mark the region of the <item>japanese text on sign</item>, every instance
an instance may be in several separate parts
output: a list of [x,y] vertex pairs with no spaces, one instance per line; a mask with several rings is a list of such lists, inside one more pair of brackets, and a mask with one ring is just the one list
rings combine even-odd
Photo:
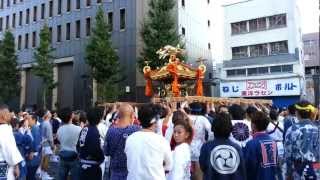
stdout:
[[262,80],[250,80],[246,81],[230,82],[225,82],[221,83],[221,87],[220,91],[222,97],[239,97],[272,96],[277,96],[296,95],[300,95],[300,82],[298,78],[292,78],[288,79],[284,79]]

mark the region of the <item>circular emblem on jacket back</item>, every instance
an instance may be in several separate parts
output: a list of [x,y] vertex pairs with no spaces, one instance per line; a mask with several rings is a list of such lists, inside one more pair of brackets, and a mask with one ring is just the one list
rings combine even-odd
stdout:
[[244,123],[240,122],[238,122],[233,125],[232,136],[237,140],[241,142],[245,141],[249,138],[250,134],[248,125]]
[[238,168],[240,163],[240,157],[238,151],[233,147],[229,145],[218,145],[211,151],[210,160],[211,164],[215,171],[216,171],[221,174],[231,174],[235,172]]

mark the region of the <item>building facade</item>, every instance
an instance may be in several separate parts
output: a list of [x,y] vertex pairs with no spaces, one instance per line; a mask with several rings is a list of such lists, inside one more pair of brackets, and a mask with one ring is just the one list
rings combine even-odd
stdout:
[[[51,41],[53,48],[55,48],[53,55],[55,59],[54,77],[58,84],[57,88],[53,90],[51,100],[52,108],[71,106],[77,109],[89,107],[96,99],[94,94],[96,87],[92,81],[88,67],[85,62],[85,48],[91,34],[91,30],[94,25],[95,17],[98,7],[102,6],[106,14],[107,21],[112,28],[112,42],[120,58],[120,62],[124,69],[124,74],[126,78],[121,84],[121,88],[125,89],[126,93],[123,98],[132,101],[139,101],[143,99],[144,81],[142,76],[137,70],[136,63],[140,53],[142,45],[140,34],[141,25],[148,10],[148,0],[35,0],[0,0],[0,39],[2,39],[3,35],[6,30],[10,30],[14,35],[21,72],[21,85],[20,106],[27,105],[40,104],[41,100],[41,79],[34,75],[31,70],[34,59],[33,55],[36,48],[39,44],[39,34],[42,27],[47,24],[51,33]],[[203,39],[197,40],[195,36],[189,35],[189,27],[193,27],[195,23],[202,20],[187,21],[181,17],[181,12],[186,12],[191,18],[193,12],[185,10],[193,7],[186,2],[177,1],[177,24],[180,30],[180,34],[185,33],[186,39],[186,46],[192,60],[198,56],[211,60],[210,41],[204,43]],[[203,20],[207,28],[209,17]],[[188,38],[194,40],[189,43]],[[209,0],[205,5],[210,5]],[[182,6],[184,2],[185,7]]]
[[319,104],[320,94],[320,83],[319,81],[320,69],[319,40],[319,32],[315,33],[303,34],[303,40],[304,58],[303,56],[305,68],[306,84],[306,94],[309,96],[306,96],[307,100],[314,103]]
[[303,52],[302,47],[302,40],[300,24],[299,11],[295,0],[285,0],[281,1],[275,0],[247,0],[236,3],[224,5],[224,43],[223,64],[220,87],[220,93],[222,97],[238,97],[259,98],[272,99],[274,103],[279,106],[286,106],[298,100],[304,92],[304,73],[302,57]]

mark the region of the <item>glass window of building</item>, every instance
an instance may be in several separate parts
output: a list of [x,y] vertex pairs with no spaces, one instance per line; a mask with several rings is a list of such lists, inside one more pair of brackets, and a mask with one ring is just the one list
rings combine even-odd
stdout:
[[114,30],[113,29],[113,12],[108,12],[108,23],[110,31]]
[[19,26],[22,26],[23,16],[23,11],[20,11],[19,14]]
[[26,24],[29,24],[30,22],[30,9],[27,9],[26,12]]
[[13,0],[13,4],[15,5],[16,4],[16,0]]
[[211,43],[208,43],[208,49],[211,50]]
[[248,76],[257,75],[258,73],[258,69],[256,68],[249,68],[247,69],[248,71]]
[[44,19],[45,17],[45,3],[42,3],[41,6],[41,19]]
[[269,27],[272,28],[277,28],[286,26],[286,14],[281,14],[277,15],[271,16],[269,18]]
[[10,0],[7,0],[7,7],[10,7],[11,4]]
[[69,12],[71,11],[71,0],[67,0],[67,6],[66,11]]
[[103,3],[102,2],[102,0],[97,0],[97,4]]
[[227,75],[228,77],[232,76],[236,76],[236,70],[227,70]]
[[67,23],[66,26],[66,40],[70,40],[71,27],[71,23]]
[[80,9],[81,5],[81,4],[80,0],[76,0],[76,9]]
[[52,17],[53,15],[53,1],[49,1],[49,17]]
[[13,13],[12,18],[12,27],[15,28],[16,28],[16,13]]
[[293,71],[293,65],[282,65],[282,72],[287,72],[292,73]]
[[185,36],[186,32],[186,31],[185,27],[182,27],[181,31],[183,36]]
[[252,32],[263,30],[267,29],[266,28],[266,18],[259,18],[257,19],[249,20],[249,31]]
[[230,76],[228,77],[233,76],[246,76],[246,69],[237,69],[233,70],[227,70],[227,76]]
[[25,34],[25,49],[28,49],[29,47],[29,34],[27,34],[29,33]]
[[181,0],[181,6],[184,7],[185,7],[185,0]]
[[35,30],[32,34],[32,47],[36,47],[37,35]]
[[61,25],[58,25],[57,28],[57,42],[61,42],[61,35],[62,31],[61,33],[62,30]]
[[62,11],[62,0],[58,0],[58,7],[57,14],[60,15],[61,15]]
[[91,6],[91,0],[86,0],[86,6],[89,7]]
[[36,22],[37,20],[37,6],[34,6],[33,9],[33,21]]
[[269,67],[259,67],[258,70],[258,74],[268,74],[269,72]]
[[268,45],[266,44],[257,44],[259,45],[254,45],[250,46],[250,57],[266,56],[268,55]]
[[274,42],[270,44],[271,48],[271,52],[269,52],[273,55],[275,54],[288,53],[288,48],[287,41],[281,41],[279,42]]
[[3,9],[4,5],[4,0],[1,0],[0,3],[0,9]]
[[51,44],[53,39],[53,37],[52,39],[53,35],[53,31],[52,27],[49,27],[49,39]]
[[20,34],[18,37],[18,50],[21,50],[22,38]]
[[86,36],[90,36],[91,32],[91,18],[89,17],[87,18],[86,19]]
[[81,27],[80,20],[77,20],[76,23],[76,38],[80,38],[81,31]]
[[6,18],[6,27],[4,28],[9,29],[9,15],[7,15]]
[[3,30],[3,19],[4,18],[0,17],[0,32],[4,31]]
[[246,76],[246,69],[237,69],[236,72],[237,75],[240,76]]
[[271,66],[270,68],[270,72],[273,73],[280,73],[281,71],[281,66]]
[[126,27],[126,10],[124,9],[120,9],[120,30],[124,30]]
[[310,68],[305,68],[305,74],[307,75],[311,75],[312,73],[312,69]]
[[247,32],[247,23],[246,21],[242,21],[242,22],[231,23],[232,34],[236,34],[245,33]]
[[242,46],[240,47],[233,47],[232,50],[232,58],[235,59],[248,57],[248,46]]

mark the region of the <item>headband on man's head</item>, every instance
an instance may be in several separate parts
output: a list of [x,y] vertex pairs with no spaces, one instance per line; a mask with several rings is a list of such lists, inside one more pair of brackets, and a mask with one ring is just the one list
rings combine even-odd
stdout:
[[304,107],[301,106],[297,104],[296,103],[295,108],[298,110],[307,111],[313,113],[316,111],[315,107],[310,104],[308,106]]

